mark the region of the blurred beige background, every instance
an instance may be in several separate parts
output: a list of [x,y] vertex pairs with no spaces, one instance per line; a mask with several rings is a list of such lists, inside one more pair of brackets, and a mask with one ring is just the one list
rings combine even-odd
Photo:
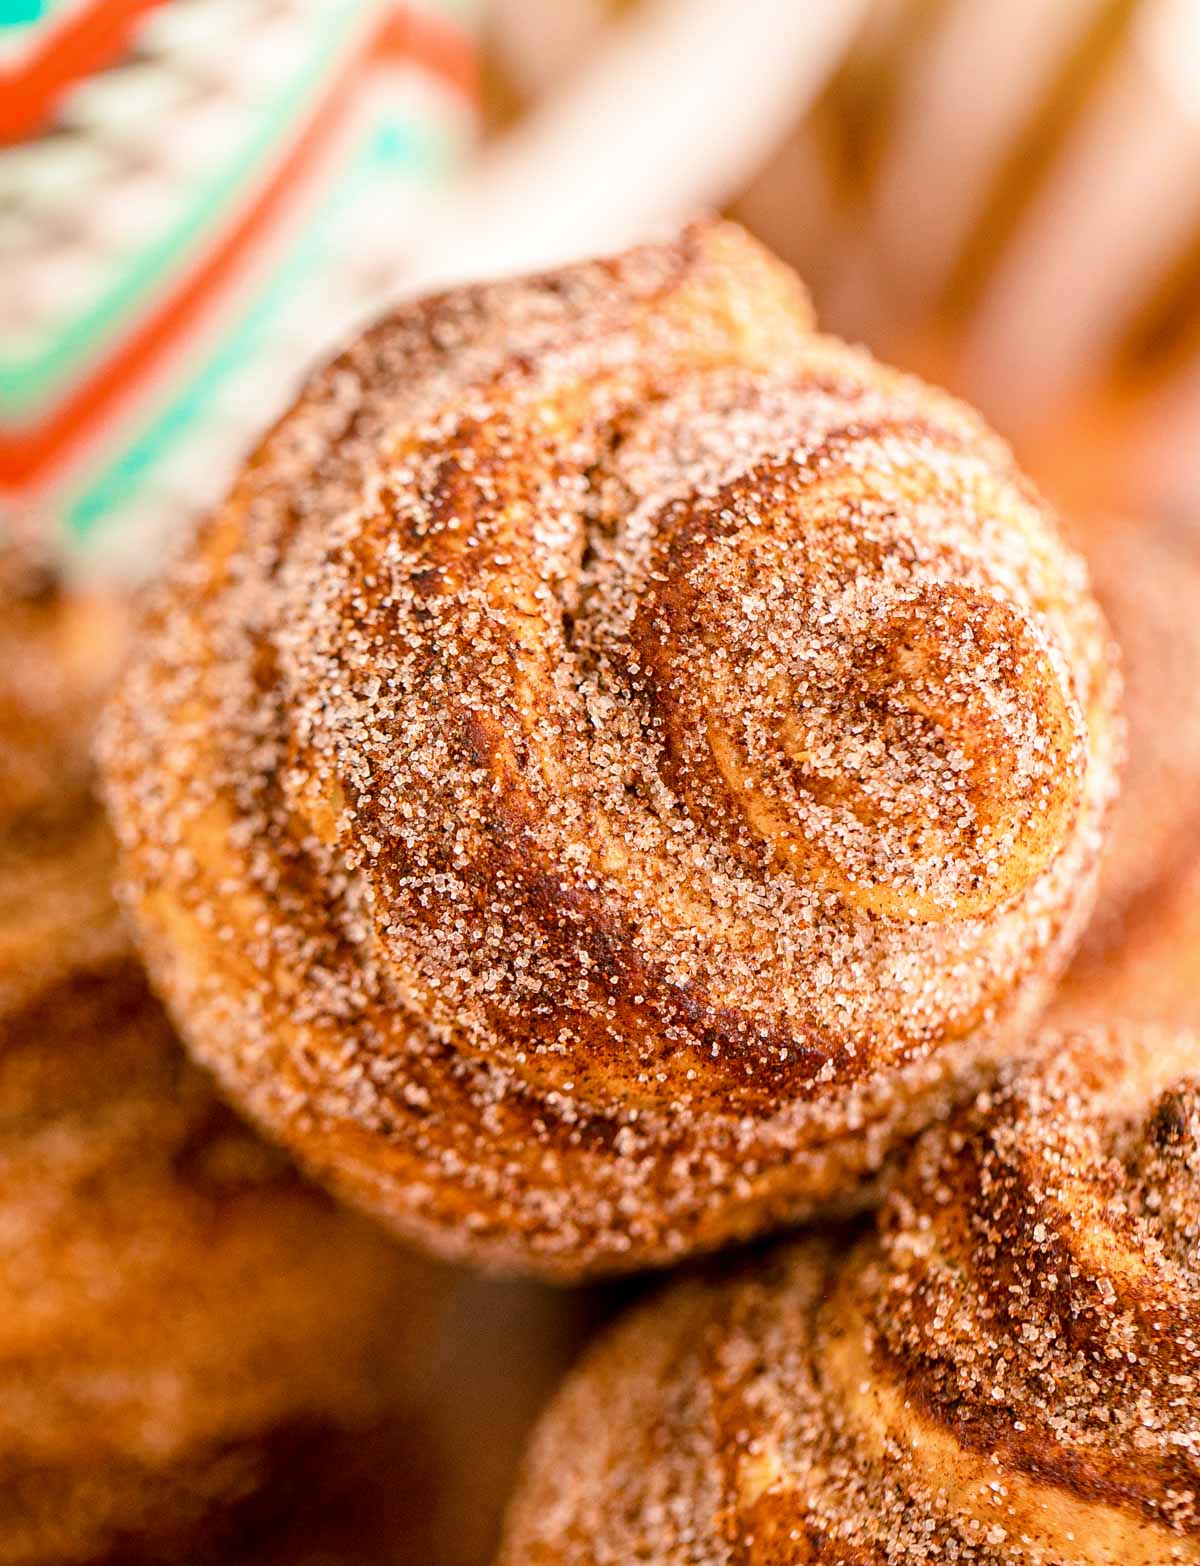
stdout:
[[[824,325],[902,363],[925,371],[978,403],[1018,444],[1025,459],[1071,503],[1186,508],[1195,502],[1200,476],[1200,5],[1192,0],[873,0],[855,11],[846,43],[812,97],[782,116],[772,149],[713,197],[796,265],[812,288]],[[496,0],[489,19],[485,105],[493,131],[533,114],[549,95],[560,94],[620,30],[633,31],[655,6],[652,0]],[[757,84],[730,79],[728,100],[714,107],[712,135],[719,138]],[[664,78],[661,90],[686,96],[686,85]]]

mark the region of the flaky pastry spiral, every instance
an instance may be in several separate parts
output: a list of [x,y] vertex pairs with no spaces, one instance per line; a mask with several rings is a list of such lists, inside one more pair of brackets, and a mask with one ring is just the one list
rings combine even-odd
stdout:
[[386,318],[319,375],[264,443],[157,601],[106,728],[108,788],[143,950],[191,1046],[260,1122],[340,1190],[443,1253],[566,1277],[662,1261],[842,1201],[931,1115],[968,1067],[1001,1053],[1040,1007],[1086,916],[1112,778],[1113,682],[1105,633],[1078,562],[1002,444],[959,404],[814,332],[794,277],[733,227],[707,226],[615,259],[429,299]]
[[1121,649],[1128,726],[1127,759],[1105,854],[1095,915],[1056,999],[1056,1015],[1072,1019],[1125,1017],[1200,1025],[1200,536],[1195,519],[1092,517],[1076,533],[1089,562],[1097,594]]
[[187,1061],[128,944],[111,892],[114,846],[88,785],[88,718],[122,641],[123,620],[112,604],[65,600],[47,583],[34,589],[7,584],[0,605],[0,734],[0,1563],[7,1566],[187,1559],[300,1479],[311,1489],[337,1447],[378,1417],[414,1403],[441,1286],[427,1266],[399,1255],[361,1220],[340,1212],[218,1101],[207,1078]]
[[952,1122],[928,1132],[885,1206],[880,1227],[846,1251],[823,1239],[786,1247],[721,1281],[684,1282],[635,1312],[592,1351],[542,1418],[511,1513],[501,1566],[936,1566],[1157,1566],[1200,1560],[1200,1037],[1151,1026],[1050,1036]]

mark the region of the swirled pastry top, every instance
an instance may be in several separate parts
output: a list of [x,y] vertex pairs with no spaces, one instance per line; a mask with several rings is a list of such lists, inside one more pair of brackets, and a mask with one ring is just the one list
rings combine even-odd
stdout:
[[721,1282],[683,1284],[625,1321],[576,1373],[542,1422],[513,1511],[502,1566],[591,1566],[633,1558],[650,1566],[949,1566],[1156,1566],[1200,1560],[1200,1042],[1195,1035],[1152,1030],[1053,1036],[952,1123],[929,1132],[885,1208],[881,1228],[847,1253],[822,1240],[792,1247]]
[[[380,1078],[346,1031],[381,986],[411,1019],[406,1039],[372,1047],[394,1058],[428,1040],[487,1071],[486,1100],[536,1094],[539,1127],[604,1123],[592,1145],[668,1116],[676,1144],[699,1115],[764,1120],[786,1104],[844,1101],[848,1089],[953,1043],[983,1044],[1036,1006],[1079,929],[1112,782],[1112,680],[1106,637],[1079,562],[1002,444],[964,407],[814,332],[794,278],[736,230],[716,225],[612,260],[425,300],[381,322],[320,375],[265,443],[160,600],[109,727],[109,786],[148,952],[194,1046],[276,1126],[308,1107],[378,1094]],[[222,930],[260,974],[242,1044],[199,995]],[[286,1045],[305,1083],[280,1103],[281,1030],[267,1015],[282,985],[341,1042]],[[302,880],[358,955],[334,961],[271,910]]]

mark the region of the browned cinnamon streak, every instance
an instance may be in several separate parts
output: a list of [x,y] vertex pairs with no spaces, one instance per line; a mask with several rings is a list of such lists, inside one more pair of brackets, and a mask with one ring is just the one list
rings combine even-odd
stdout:
[[1087,914],[1112,780],[1114,683],[1105,632],[1076,559],[1000,442],[960,405],[814,332],[794,277],[734,227],[688,228],[676,241],[541,277],[463,290],[400,309],[314,378],[292,412],[272,431],[153,608],[105,732],[108,788],[142,947],[192,1047],[243,1105],[324,1179],[437,1251],[564,1277],[667,1260],[860,1195],[868,1177],[983,1063],[1004,1053],[1042,1003]]
[[1131,1026],[1047,1037],[954,1120],[929,1132],[890,1194],[879,1229],[846,1248],[820,1238],[787,1247],[723,1279],[682,1283],[627,1318],[594,1350],[543,1417],[510,1518],[502,1566],[590,1566],[635,1559],[649,1566],[948,1566],[1158,1566],[1200,1559],[1200,1041],[1192,1033]]
[[114,605],[66,598],[3,560],[0,564],[0,1181],[0,1562],[7,1566],[187,1558],[292,1494],[314,1489],[343,1442],[373,1439],[362,1432],[387,1409],[397,1418],[414,1402],[437,1296],[433,1277],[332,1206],[218,1102],[206,1077],[186,1061],[128,946],[111,894],[113,847],[91,793],[86,747],[97,695],[109,683],[123,641],[124,619]]

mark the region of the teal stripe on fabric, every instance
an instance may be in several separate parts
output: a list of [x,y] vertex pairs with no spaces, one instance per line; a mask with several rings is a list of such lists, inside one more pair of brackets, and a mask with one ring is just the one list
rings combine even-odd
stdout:
[[0,0],[0,27],[13,27],[30,24],[41,20],[47,12],[47,0]]
[[78,315],[44,350],[26,360],[4,364],[0,381],[0,412],[22,412],[43,401],[83,358],[95,350],[98,341],[132,312],[195,241],[215,229],[215,220],[238,191],[250,189],[252,175],[281,143],[290,126],[299,124],[307,107],[313,103],[313,90],[327,77],[331,52],[340,49],[362,11],[361,5],[346,7],[325,37],[314,37],[306,62],[258,120],[249,142],[206,183],[180,222],[145,250],[116,283]]
[[392,174],[401,170],[422,173],[438,167],[449,158],[449,144],[423,127],[393,122],[376,128],[353,160],[350,170],[312,221],[305,238],[196,377],[67,509],[67,529],[76,540],[85,540],[140,488],[153,470],[202,415],[221,382],[252,358],[265,332],[299,282],[320,262],[331,225],[362,187],[381,173]]

